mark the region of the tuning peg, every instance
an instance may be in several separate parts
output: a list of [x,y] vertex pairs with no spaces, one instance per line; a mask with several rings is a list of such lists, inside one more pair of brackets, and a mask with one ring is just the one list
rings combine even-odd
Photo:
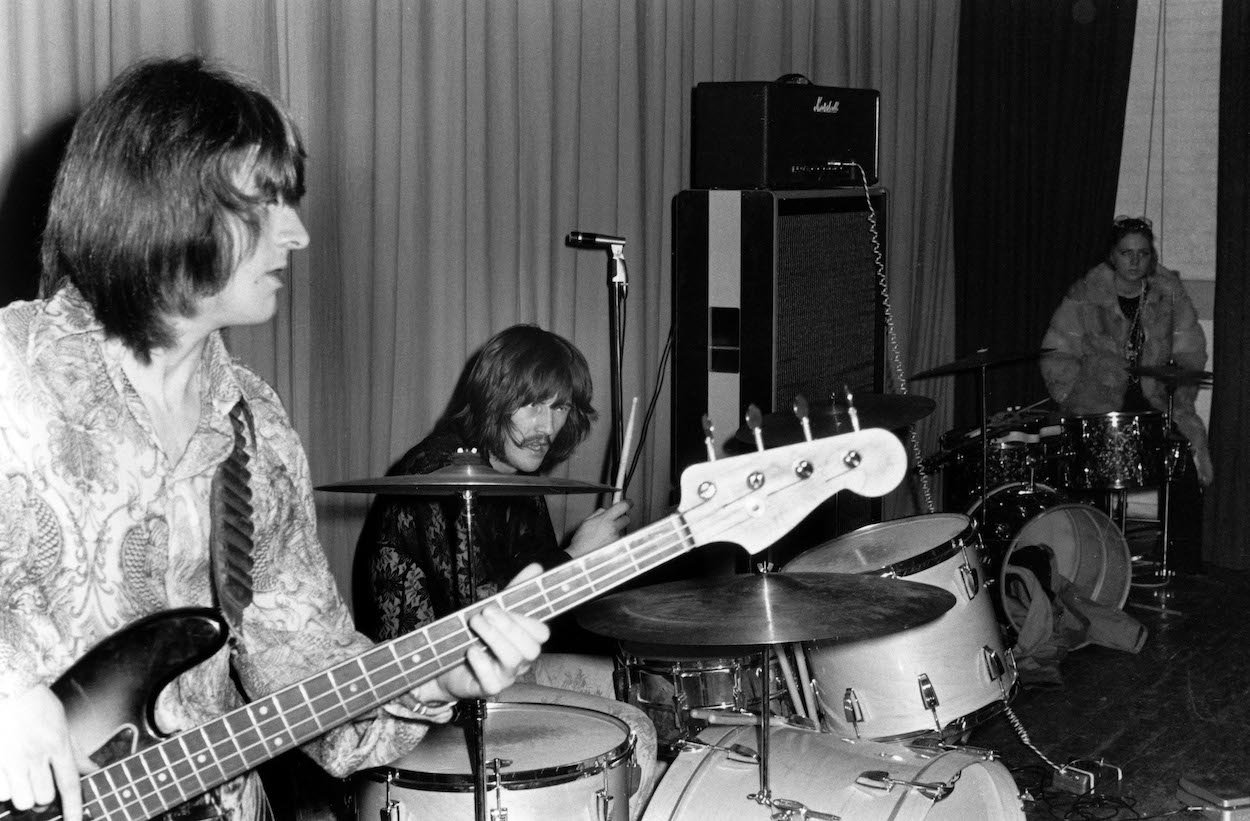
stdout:
[[707,461],[710,462],[716,461],[714,433],[715,429],[709,415],[705,413],[702,417],[701,421],[704,434],[704,442],[707,455]]
[[754,404],[750,404],[745,417],[747,426],[752,430],[756,447],[758,451],[763,451],[765,448],[762,437],[762,431],[763,415],[759,408]]
[[844,394],[847,407],[847,412],[853,431],[858,432],[860,427],[851,389],[849,385],[844,385]]
[[801,394],[797,394],[793,401],[793,410],[801,425],[804,437],[806,441],[812,441],[813,438],[811,428],[809,414],[809,408],[806,398]]

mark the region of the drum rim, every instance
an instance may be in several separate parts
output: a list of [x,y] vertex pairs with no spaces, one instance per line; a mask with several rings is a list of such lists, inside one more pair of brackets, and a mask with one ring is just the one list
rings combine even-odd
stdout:
[[[994,487],[985,494],[984,499],[988,500],[999,492],[1016,487],[1031,487],[1035,490],[1039,490],[1052,493],[1059,497],[1059,504],[1070,503],[1069,498],[1059,488],[1040,482],[1015,481],[1001,484]],[[978,493],[966,514],[972,520],[979,521],[976,517],[980,509],[983,497]]]
[[829,570],[797,569],[792,566],[807,554],[845,540],[849,543],[851,537],[922,520],[935,520],[945,518],[963,519],[963,527],[946,539],[929,549],[900,560],[854,572],[855,575],[869,575],[905,578],[937,566],[970,546],[975,550],[978,539],[977,529],[970,516],[956,512],[936,512],[902,517],[866,525],[816,546],[794,558],[782,568],[783,572],[812,572],[843,573],[849,571],[839,570]]
[[1071,421],[1075,421],[1099,419],[1113,419],[1146,417],[1162,419],[1165,415],[1163,411],[1152,410],[1148,411],[1120,411],[1086,414],[1075,414],[1060,416],[1061,424]]
[[[508,790],[522,790],[553,786],[580,780],[617,767],[635,753],[637,739],[628,724],[615,716],[591,709],[569,705],[534,702],[491,702],[486,705],[489,710],[522,707],[548,708],[540,711],[572,712],[590,714],[599,719],[606,719],[624,732],[625,738],[618,744],[604,752],[577,762],[499,774],[498,782],[493,774],[487,773],[486,788],[492,790],[501,787]],[[361,771],[360,775],[369,780],[408,789],[422,789],[434,792],[471,792],[476,790],[476,781],[471,772],[441,773],[388,765]]]

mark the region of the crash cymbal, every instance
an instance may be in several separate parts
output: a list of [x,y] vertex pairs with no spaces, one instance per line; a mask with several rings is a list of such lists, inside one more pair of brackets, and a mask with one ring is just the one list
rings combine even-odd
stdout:
[[[935,401],[927,397],[914,395],[853,394],[853,402],[860,428],[880,428],[891,430],[904,427],[929,415],[936,407]],[[819,438],[853,431],[845,403],[823,403],[809,407],[808,416],[813,438]],[[792,411],[764,414],[761,428],[764,442],[769,447],[803,441],[805,437],[799,420]],[[741,443],[754,444],[754,431],[744,424],[733,437]]]
[[1213,379],[1213,373],[1209,371],[1202,371],[1189,369],[1170,364],[1159,366],[1134,366],[1127,369],[1129,373],[1141,377],[1152,378],[1170,385],[1200,385],[1208,382]]
[[583,606],[576,616],[581,625],[594,632],[627,641],[654,644],[709,646],[774,644],[810,640],[845,642],[884,636],[930,622],[954,606],[956,597],[942,588],[905,580],[855,574],[811,573],[770,573],[713,577],[666,583],[611,594]]
[[943,365],[912,375],[908,379],[915,380],[973,370],[983,367],[990,367],[1039,357],[1054,350],[1049,348],[1003,354],[994,354],[987,348],[983,348],[972,354]]
[[453,464],[428,473],[352,480],[318,486],[317,490],[394,495],[446,495],[469,491],[482,495],[526,495],[596,493],[613,491],[611,486],[555,477],[524,474],[504,474],[481,462],[475,463]]

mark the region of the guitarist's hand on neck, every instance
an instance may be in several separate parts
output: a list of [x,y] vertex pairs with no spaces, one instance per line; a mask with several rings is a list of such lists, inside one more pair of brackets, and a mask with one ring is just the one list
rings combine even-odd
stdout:
[[0,762],[0,802],[8,801],[18,811],[52,803],[59,794],[64,821],[78,821],[81,817],[81,793],[79,775],[95,768],[91,761],[72,743],[62,704],[47,686],[41,685],[0,700]]
[[[514,683],[518,675],[525,672],[541,652],[541,645],[550,636],[547,624],[529,617],[510,613],[492,605],[470,619],[469,626],[485,644],[487,648],[475,647],[468,651],[465,663],[444,673],[437,678],[417,688],[413,694],[424,704],[435,704],[467,698],[480,698],[496,694]],[[543,571],[537,563],[528,566],[510,582],[510,586],[535,578]]]

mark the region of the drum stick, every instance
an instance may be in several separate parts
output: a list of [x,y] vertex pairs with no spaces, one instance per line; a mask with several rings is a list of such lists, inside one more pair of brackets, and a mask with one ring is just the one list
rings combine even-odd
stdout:
[[806,701],[806,717],[816,719],[818,715],[812,684],[804,648],[801,642],[796,642],[791,645],[795,658],[803,694]]
[[617,489],[612,495],[612,504],[620,503],[624,492],[624,483],[628,464],[632,456],[631,452],[636,412],[638,405],[638,397],[634,396],[632,400],[630,413],[624,433],[622,446],[615,484]]
[[[791,700],[796,712],[800,717],[808,718],[803,703],[800,698],[797,687],[793,670],[782,645],[774,655],[778,660]],[[771,670],[761,670],[762,675],[771,675]],[[771,709],[771,705],[763,705],[763,709]]]

